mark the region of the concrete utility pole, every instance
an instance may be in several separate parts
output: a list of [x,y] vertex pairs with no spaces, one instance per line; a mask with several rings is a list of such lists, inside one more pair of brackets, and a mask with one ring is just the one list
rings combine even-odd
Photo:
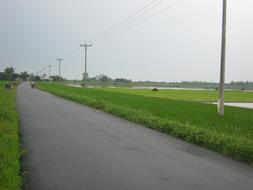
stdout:
[[89,44],[80,44],[80,46],[85,48],[85,71],[83,75],[83,79],[85,83],[85,87],[87,87],[87,80],[88,76],[87,69],[87,51],[89,47],[92,47],[92,44],[87,45]]
[[48,72],[49,70],[49,77],[48,77],[50,81],[51,73],[51,69],[52,65],[48,65],[49,69]]
[[226,26],[227,8],[227,0],[223,0],[223,10],[222,27],[222,37],[221,54],[221,58],[220,75],[220,84],[219,93],[218,108],[218,112],[220,116],[224,116],[224,92],[225,74],[225,67],[226,49]]
[[61,58],[55,60],[59,61],[59,75],[57,76],[61,77],[61,61],[65,59]]
[[47,76],[46,75],[45,70],[46,72],[46,68],[43,68],[43,77]]

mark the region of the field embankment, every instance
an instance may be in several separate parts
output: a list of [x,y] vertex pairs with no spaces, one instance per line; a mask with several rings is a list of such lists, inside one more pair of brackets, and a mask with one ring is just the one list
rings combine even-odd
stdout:
[[18,116],[16,110],[16,91],[15,86],[13,89],[5,90],[4,87],[4,82],[0,81],[0,190],[17,190],[21,189],[21,185],[22,181],[20,175],[19,176],[20,170],[20,154],[19,135],[18,120]]
[[71,87],[54,83],[37,83],[38,88],[50,92],[54,94],[104,111],[143,125],[177,137],[189,142],[205,147],[231,157],[238,160],[253,164],[253,110],[231,107],[225,107],[225,117],[222,118],[217,115],[217,108],[215,105],[203,104],[198,102],[177,100],[166,98],[147,96],[144,94],[132,94],[131,89],[128,94],[127,88],[123,90],[117,89],[110,90],[106,89],[87,89]]

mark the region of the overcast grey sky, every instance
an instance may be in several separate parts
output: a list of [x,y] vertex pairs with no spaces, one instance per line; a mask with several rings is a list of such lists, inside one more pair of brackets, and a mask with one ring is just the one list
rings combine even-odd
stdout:
[[[89,49],[89,55],[88,72],[91,77],[102,73],[114,77],[123,77],[135,80],[176,81],[187,80],[219,81],[220,53],[222,0],[184,0],[175,6],[168,9],[142,24],[108,40],[102,40]],[[52,73],[57,74],[57,65],[56,58],[63,56],[62,71],[63,76],[72,79],[81,79],[84,68],[84,59],[83,50],[79,47],[80,42],[86,41],[101,33],[153,0],[20,0],[0,0],[0,21],[1,25],[0,36],[0,71],[7,66],[14,66],[18,72],[26,70],[35,73],[50,64],[54,66]],[[226,81],[236,80],[253,81],[253,0],[228,0],[228,11]],[[137,23],[177,0],[165,0],[152,11],[138,18]],[[135,24],[133,21],[127,28]]]

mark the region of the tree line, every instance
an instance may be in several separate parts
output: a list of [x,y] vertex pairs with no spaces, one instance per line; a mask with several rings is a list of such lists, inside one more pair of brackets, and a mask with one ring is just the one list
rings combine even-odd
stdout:
[[15,68],[13,67],[9,67],[5,68],[3,72],[0,72],[0,80],[11,81],[18,80],[16,79],[24,80],[28,80],[28,79],[30,75],[29,76],[28,72],[24,71],[25,72],[17,73],[15,72]]
[[[43,76],[33,75],[35,74],[30,74],[26,71],[21,72],[19,73],[15,72],[15,68],[13,67],[6,67],[3,72],[0,72],[0,80],[7,81],[23,80],[24,81],[30,80],[37,81],[44,80],[49,80],[49,79],[47,79],[45,73]],[[65,80],[64,78],[57,76],[51,76],[50,75],[50,80],[54,81],[61,81]]]

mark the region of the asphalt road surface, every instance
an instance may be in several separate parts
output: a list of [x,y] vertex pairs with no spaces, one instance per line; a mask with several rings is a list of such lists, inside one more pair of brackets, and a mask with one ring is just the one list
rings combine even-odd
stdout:
[[253,190],[253,168],[248,165],[224,157],[218,154],[184,142],[144,127],[78,104],[35,89],[31,89],[28,83],[23,83],[18,87],[17,96],[18,104],[21,120],[21,130],[24,147],[27,151],[26,166],[28,173],[26,189],[33,190],[144,190]]

